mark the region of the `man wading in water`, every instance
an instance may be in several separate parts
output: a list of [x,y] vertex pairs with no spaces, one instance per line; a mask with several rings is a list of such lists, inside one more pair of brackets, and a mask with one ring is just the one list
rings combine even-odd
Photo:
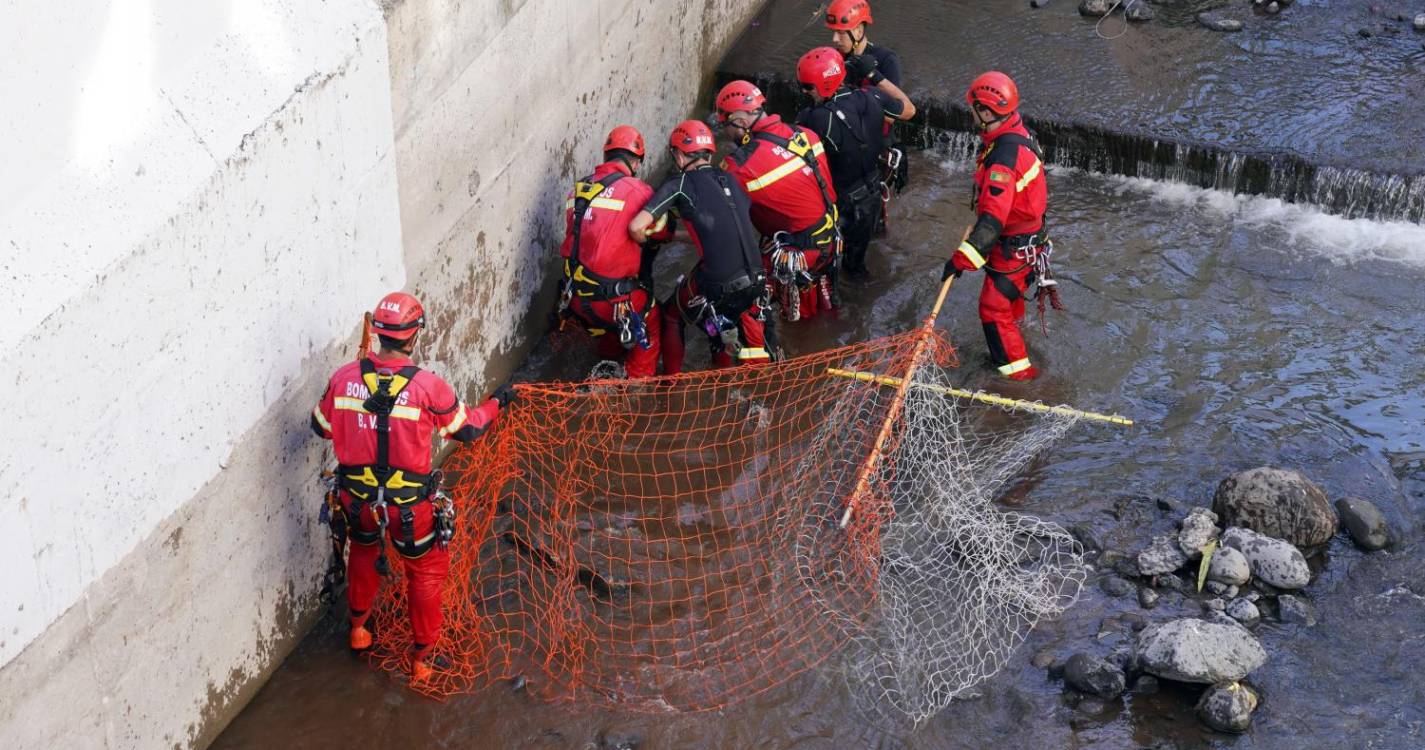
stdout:
[[945,266],[942,279],[968,271],[983,270],[987,273],[980,296],[979,311],[992,362],[1002,375],[1014,380],[1033,380],[1039,371],[1031,363],[1018,323],[1025,313],[1025,293],[1037,274],[1042,288],[1053,284],[1048,277],[1048,254],[1052,247],[1045,232],[1044,218],[1047,206],[1047,186],[1039,146],[1022,122],[1018,109],[1019,97],[1016,85],[1006,74],[992,71],[975,78],[965,95],[985,144],[978,160],[974,181],[973,205],[979,217]]
[[915,115],[915,107],[901,90],[875,70],[871,71],[872,88],[853,88],[844,84],[849,67],[834,48],[820,47],[807,52],[799,61],[797,75],[803,89],[812,99],[813,107],[798,114],[797,124],[809,128],[819,136],[826,148],[833,184],[836,191],[844,241],[844,268],[849,275],[867,276],[866,253],[881,216],[882,201],[881,176],[878,163],[884,144],[883,122],[886,118],[907,119]]
[[442,623],[441,592],[451,564],[447,545],[454,531],[454,514],[448,500],[437,502],[439,473],[432,473],[432,432],[438,431],[443,438],[467,442],[479,437],[515,395],[507,384],[477,408],[467,409],[447,382],[432,372],[416,367],[411,358],[425,320],[422,304],[413,296],[396,291],[381,299],[371,321],[380,341],[380,350],[337,370],[311,416],[311,427],[319,437],[331,440],[339,463],[336,476],[340,505],[331,521],[347,530],[351,543],[348,559],[350,626],[349,643],[352,650],[363,651],[373,646],[373,635],[367,624],[386,564],[385,535],[403,558],[412,635],[411,679],[414,684],[428,680],[433,672],[430,653],[438,641]]

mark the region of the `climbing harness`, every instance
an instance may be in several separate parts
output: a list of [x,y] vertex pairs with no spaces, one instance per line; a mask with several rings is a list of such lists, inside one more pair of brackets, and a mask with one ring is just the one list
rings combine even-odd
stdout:
[[820,286],[818,280],[809,270],[804,251],[785,243],[789,233],[778,231],[770,239],[770,256],[773,278],[781,284],[781,294],[778,301],[783,309],[784,316],[791,322],[800,321],[800,291],[814,285]]
[[618,334],[621,345],[626,349],[631,349],[636,345],[643,350],[648,350],[651,346],[644,315],[634,308],[628,299],[613,302],[613,311],[615,323],[618,327]]

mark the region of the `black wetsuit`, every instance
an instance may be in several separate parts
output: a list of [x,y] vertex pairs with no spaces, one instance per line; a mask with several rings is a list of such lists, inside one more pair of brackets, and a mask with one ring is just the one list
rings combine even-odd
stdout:
[[851,88],[843,86],[834,96],[798,115],[797,123],[814,131],[824,143],[841,216],[844,245],[844,268],[851,273],[864,273],[866,252],[881,215],[881,177],[879,158],[884,146],[884,118],[899,116],[903,110],[902,102],[876,88]]
[[749,219],[751,202],[744,188],[734,177],[717,168],[705,166],[675,175],[658,188],[644,209],[657,220],[671,214],[683,220],[701,259],[696,276],[704,294],[716,298],[724,286],[740,284],[743,277],[754,278],[762,269],[758,233]]

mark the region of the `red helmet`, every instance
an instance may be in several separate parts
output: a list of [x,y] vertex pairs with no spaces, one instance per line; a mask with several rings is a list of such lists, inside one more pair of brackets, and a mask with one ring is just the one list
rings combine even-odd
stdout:
[[869,24],[873,23],[870,5],[866,0],[834,0],[828,7],[825,18],[825,23],[828,29],[843,31],[850,31],[863,23]]
[[1019,95],[1016,84],[1008,75],[997,71],[989,71],[974,79],[966,93],[966,102],[973,107],[977,103],[986,107],[998,115],[1007,115],[1017,110],[1019,103]]
[[379,335],[396,340],[408,340],[424,325],[424,311],[422,305],[414,296],[401,292],[394,292],[385,296],[378,304],[373,314],[372,327]]
[[730,114],[737,112],[754,112],[763,108],[766,100],[763,94],[756,86],[749,82],[740,80],[727,83],[718,93],[715,100],[719,123],[725,122]]
[[814,48],[800,58],[797,68],[797,75],[804,88],[809,87],[822,97],[830,97],[839,89],[846,76],[844,59],[840,52],[829,46]]
[[669,145],[673,149],[688,155],[715,151],[716,147],[712,132],[706,124],[697,120],[686,120],[673,129],[669,138]]
[[641,159],[645,153],[644,139],[640,132],[634,127],[627,125],[620,125],[611,130],[606,139],[603,149],[605,153],[617,149],[629,151]]

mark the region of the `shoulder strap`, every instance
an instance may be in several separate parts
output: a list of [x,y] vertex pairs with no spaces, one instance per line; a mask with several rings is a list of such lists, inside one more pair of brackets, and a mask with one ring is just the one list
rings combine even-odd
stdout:
[[991,150],[1003,143],[1003,144],[1020,146],[1030,149],[1041,162],[1044,158],[1041,149],[1036,139],[1015,133],[1006,133],[996,137],[990,146]]
[[371,395],[363,404],[363,408],[375,417],[377,436],[377,452],[375,467],[383,482],[389,470],[389,418],[399,396],[408,387],[421,369],[413,365],[404,366],[394,374],[383,374],[377,371],[373,362],[368,357],[359,361],[362,379]]
[[582,222],[585,214],[591,202],[600,194],[621,179],[626,176],[622,171],[616,170],[594,181],[592,175],[576,182],[575,187],[573,231],[573,237],[571,247],[571,260],[575,266],[580,265],[579,256]]
[[789,126],[794,132],[794,136],[790,139],[765,131],[757,131],[753,133],[753,139],[762,139],[782,148],[801,158],[810,168],[813,176],[817,182],[825,207],[828,216],[835,216],[834,204],[831,200],[826,180],[821,173],[818,162],[812,152],[813,148],[806,134],[806,129],[796,126]]
[[[746,239],[745,227],[740,227],[737,233],[745,271],[749,278],[756,278],[757,273],[761,270],[760,249],[754,244],[750,246]],[[734,222],[745,222],[750,219],[739,215],[737,206],[731,195],[732,185],[736,183],[727,173],[718,169],[713,175]]]
[[[857,142],[861,157],[861,163],[862,178],[868,187],[872,187],[877,184],[879,175],[867,170],[866,165],[873,162],[868,158],[869,142],[869,137],[853,128],[850,121],[841,107],[837,105],[838,96],[826,101],[827,109],[834,115],[835,119],[839,119]],[[853,95],[859,93],[864,96],[872,96],[858,89],[849,95]],[[866,125],[865,118],[861,118],[860,125],[864,129]],[[828,141],[830,137],[830,125],[828,125]]]

